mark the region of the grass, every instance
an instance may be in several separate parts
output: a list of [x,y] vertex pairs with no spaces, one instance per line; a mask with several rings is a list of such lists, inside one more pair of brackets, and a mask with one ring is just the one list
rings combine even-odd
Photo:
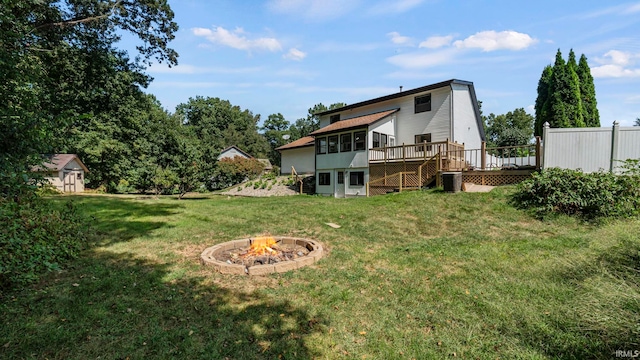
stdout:
[[[616,350],[640,350],[640,239],[640,219],[593,224],[562,216],[540,221],[508,205],[509,187],[482,194],[446,194],[438,191],[412,192],[362,199],[341,199],[301,196],[274,198],[242,198],[215,196],[178,200],[172,197],[98,196],[58,197],[51,201],[75,200],[93,219],[97,241],[63,271],[44,275],[40,283],[23,290],[5,293],[1,296],[0,357],[85,359],[89,358],[318,359],[408,359],[441,358],[566,359],[613,358]],[[309,268],[265,277],[241,277],[216,274],[198,263],[199,252],[214,244],[264,233],[311,238],[321,241],[330,254]],[[326,221],[340,224],[340,230],[325,225]]]

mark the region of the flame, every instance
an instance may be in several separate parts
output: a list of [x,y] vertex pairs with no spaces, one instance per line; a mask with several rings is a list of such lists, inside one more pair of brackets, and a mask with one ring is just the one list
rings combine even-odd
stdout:
[[266,236],[264,237],[258,237],[253,239],[251,246],[248,253],[245,255],[250,256],[260,256],[270,254],[274,254],[277,252],[272,247],[277,244],[275,238]]

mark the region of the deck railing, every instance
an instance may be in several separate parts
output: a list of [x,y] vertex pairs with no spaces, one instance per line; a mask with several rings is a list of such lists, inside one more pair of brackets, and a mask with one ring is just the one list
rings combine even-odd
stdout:
[[491,170],[534,169],[540,169],[541,165],[541,147],[540,140],[538,137],[535,144],[513,146],[495,147],[487,147],[483,141],[481,149],[468,149],[463,151],[464,164],[461,170]]
[[303,194],[303,181],[301,176],[299,175],[298,174],[294,167],[295,166],[291,166],[291,176],[294,178],[295,184],[299,184],[299,194]]
[[413,144],[405,144],[397,146],[371,148],[369,151],[369,162],[376,162],[399,161],[416,160],[426,160],[438,154],[444,157],[452,159],[463,159],[464,153],[464,144],[454,142],[446,141],[439,142],[428,142]]

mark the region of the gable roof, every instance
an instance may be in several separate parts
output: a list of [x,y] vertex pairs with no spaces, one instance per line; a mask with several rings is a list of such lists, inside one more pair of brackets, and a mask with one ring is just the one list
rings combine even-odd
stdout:
[[44,170],[53,171],[59,171],[65,168],[71,161],[75,159],[76,161],[85,172],[89,172],[88,168],[86,167],[76,154],[48,154],[44,156],[44,162],[42,166],[38,166],[33,169],[35,171],[40,171]]
[[322,116],[373,104],[402,97],[449,86],[456,84],[468,86],[469,88],[470,95],[472,99],[476,121],[480,132],[480,136],[483,141],[487,140],[484,129],[473,82],[455,79],[451,79],[449,80],[425,86],[380,97],[356,103],[339,108],[317,113],[314,115]]
[[313,146],[315,141],[314,137],[310,136],[306,136],[306,137],[301,138],[292,142],[281,146],[275,149],[276,150],[280,151],[281,150],[291,149],[296,148],[309,146]]
[[321,116],[352,109],[385,101],[418,93],[432,90],[448,86],[452,84],[457,84],[473,86],[472,82],[454,79],[449,80],[433,84],[405,91],[401,91],[396,93],[368,100],[356,103],[339,108],[317,113],[314,115]]
[[343,120],[341,120],[322,128],[311,133],[310,135],[317,135],[360,127],[367,126],[392,114],[400,110],[399,108],[389,110],[371,114],[365,115]]
[[248,158],[253,158],[253,156],[252,156],[235,145],[232,145],[222,150],[218,156],[219,157],[221,156],[226,152],[232,149],[234,149],[243,155]]

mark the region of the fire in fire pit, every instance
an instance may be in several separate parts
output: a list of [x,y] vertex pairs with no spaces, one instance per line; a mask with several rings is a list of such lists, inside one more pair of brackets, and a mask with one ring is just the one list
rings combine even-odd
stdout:
[[309,265],[322,257],[322,245],[312,240],[296,238],[263,236],[254,238],[238,240],[220,244],[206,249],[201,256],[202,264],[214,266],[220,273],[262,275],[275,272],[283,272]]
[[249,249],[245,255],[244,253],[244,257],[257,256],[270,255],[274,255],[278,252],[273,248],[276,247],[276,242],[275,238],[271,237],[258,237],[253,240]]

